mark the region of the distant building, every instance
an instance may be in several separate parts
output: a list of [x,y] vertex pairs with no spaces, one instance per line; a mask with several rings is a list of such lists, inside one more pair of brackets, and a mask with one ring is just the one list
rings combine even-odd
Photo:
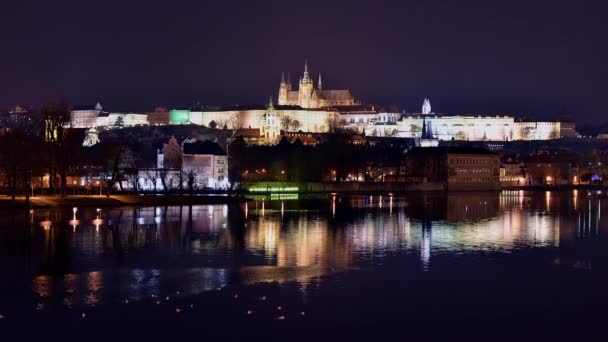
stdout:
[[9,128],[18,126],[21,124],[29,122],[32,120],[32,111],[27,107],[21,105],[17,105],[9,110],[7,115],[4,119],[3,125]]
[[170,124],[170,113],[168,109],[164,107],[156,107],[154,111],[147,114],[148,123],[153,126],[160,125],[166,125]]
[[243,129],[237,129],[229,139],[229,143],[233,141],[237,138],[242,138],[247,144],[256,145],[260,143],[261,137],[260,128],[245,128]]
[[428,115],[432,113],[431,108],[430,100],[427,98],[425,98],[423,102],[422,109],[421,113],[424,115]]
[[97,120],[98,115],[102,112],[103,108],[99,102],[95,105],[74,106],[70,112],[70,116],[71,126],[74,128],[90,128],[96,126]]
[[96,126],[99,127],[118,128],[122,127],[143,126],[148,125],[148,115],[143,113],[121,112],[113,112],[109,113],[105,112],[101,112],[97,117],[96,122]]
[[281,127],[282,125],[281,118],[275,109],[272,103],[272,98],[271,98],[265,114],[261,116],[260,129],[261,137],[265,142],[270,143],[276,142],[280,137]]
[[448,190],[497,190],[501,189],[500,180],[500,158],[498,154],[482,148],[468,147],[417,147],[410,150],[407,155],[407,171],[409,177],[424,177],[429,182],[443,182]]
[[576,125],[574,121],[561,121],[560,124],[560,138],[574,138],[578,137],[578,133],[576,131]]
[[92,146],[100,142],[99,138],[99,134],[98,130],[94,127],[91,127],[91,128],[87,130],[84,141],[83,142],[83,146],[88,147]]
[[298,90],[292,90],[292,84],[289,75],[287,81],[282,74],[278,98],[278,105],[298,106],[304,108],[324,108],[329,107],[355,105],[356,102],[349,90],[323,90],[321,75],[319,73],[318,84],[316,88],[308,70],[308,66],[305,62],[304,72],[299,82]]

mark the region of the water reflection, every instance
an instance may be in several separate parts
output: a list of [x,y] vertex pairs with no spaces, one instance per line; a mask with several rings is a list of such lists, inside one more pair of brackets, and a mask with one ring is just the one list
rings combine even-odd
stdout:
[[[416,256],[420,271],[433,271],[436,258],[494,252],[511,253],[524,249],[557,248],[599,238],[603,230],[602,207],[607,202],[588,194],[572,193],[506,191],[501,193],[441,194],[426,193],[401,196],[345,196],[333,194],[320,198],[257,198],[240,206],[212,205],[129,208],[59,210],[38,210],[25,216],[22,222],[11,222],[7,216],[1,217],[0,225],[5,231],[25,225],[30,231],[27,246],[30,255],[27,263],[37,309],[45,309],[51,306],[93,306],[126,298],[136,300],[173,291],[189,295],[217,289],[232,283],[297,282],[304,288],[318,283],[325,277],[368,267],[379,267],[388,256]],[[0,250],[8,248],[3,241]]]

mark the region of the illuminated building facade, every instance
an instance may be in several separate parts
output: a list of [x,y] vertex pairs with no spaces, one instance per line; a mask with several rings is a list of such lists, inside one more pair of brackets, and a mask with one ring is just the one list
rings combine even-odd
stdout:
[[407,171],[409,176],[416,177],[424,177],[430,182],[443,182],[448,190],[501,190],[500,179],[500,158],[498,154],[482,148],[468,147],[417,147],[409,151],[407,155]]
[[154,111],[147,114],[148,118],[148,123],[153,126],[160,125],[166,125],[170,124],[170,113],[167,108],[163,107],[156,107]]
[[102,112],[103,108],[99,102],[95,106],[74,106],[70,112],[71,127],[75,128],[90,128],[95,126],[98,115]]
[[95,126],[100,127],[117,128],[121,127],[144,126],[148,125],[148,118],[147,114],[143,113],[121,112],[115,112],[109,113],[105,112],[101,112],[97,117]]
[[156,188],[161,188],[163,180],[159,179],[158,170],[163,170],[164,176],[164,182],[167,187],[172,189],[179,188],[187,189],[188,178],[193,176],[193,185],[195,189],[211,188],[216,189],[226,188],[229,186],[228,179],[228,160],[226,152],[215,142],[207,141],[199,141],[195,139],[187,139],[180,145],[173,136],[157,154],[157,169],[153,171],[158,174],[152,177],[146,174],[151,172],[146,169],[140,177],[140,188],[147,190],[153,189],[154,185],[150,178],[156,180]]
[[206,187],[215,189],[228,187],[228,162],[226,153],[217,143],[209,141],[198,141],[194,139],[189,141],[185,141],[182,145],[182,171],[187,173],[194,171],[195,182],[198,188],[202,188]]
[[305,63],[303,76],[300,78],[298,90],[292,90],[291,80],[288,78],[286,82],[283,73],[279,87],[278,102],[279,106],[287,105],[288,106],[298,106],[302,108],[322,108],[338,106],[346,106],[355,105],[356,102],[349,90],[323,90],[321,75],[319,75],[317,88],[315,90],[314,83],[309,73],[307,63]]

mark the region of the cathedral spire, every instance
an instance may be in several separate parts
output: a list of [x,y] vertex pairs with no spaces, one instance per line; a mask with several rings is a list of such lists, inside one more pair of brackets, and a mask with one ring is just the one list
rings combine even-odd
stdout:
[[270,96],[268,105],[267,107],[268,111],[273,111],[274,109],[273,101],[272,96]]
[[283,71],[281,74],[281,84],[285,84],[285,76]]
[[307,60],[305,60],[305,66],[304,73],[302,78],[303,82],[308,83],[310,82],[310,78],[308,69]]
[[423,102],[422,109],[422,114],[431,114],[431,107],[430,100],[426,97],[425,97]]
[[318,90],[321,91],[322,91],[322,80],[321,73],[319,73],[318,86]]

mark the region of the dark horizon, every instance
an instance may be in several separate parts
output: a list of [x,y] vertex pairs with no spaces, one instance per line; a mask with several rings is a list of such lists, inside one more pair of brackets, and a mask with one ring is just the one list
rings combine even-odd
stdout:
[[354,97],[366,104],[395,105],[409,112],[418,112],[424,97],[429,97],[434,111],[441,113],[506,113],[534,118],[554,118],[567,111],[579,123],[603,123],[603,97],[606,88],[608,48],[605,43],[606,24],[602,17],[607,5],[598,1],[564,5],[543,0],[534,2],[514,1],[504,4],[475,1],[444,3],[438,1],[414,2],[308,2],[304,3],[266,2],[194,3],[165,5],[155,1],[143,3],[109,1],[87,5],[77,2],[30,4],[8,3],[0,21],[7,53],[0,55],[0,107],[5,108],[18,104],[38,106],[52,99],[67,98],[72,105],[102,103],[106,108],[148,111],[159,105],[182,106],[205,105],[264,104],[271,95],[276,100],[281,73],[289,71],[295,88],[306,58],[315,81],[321,71],[325,89],[350,89]]

